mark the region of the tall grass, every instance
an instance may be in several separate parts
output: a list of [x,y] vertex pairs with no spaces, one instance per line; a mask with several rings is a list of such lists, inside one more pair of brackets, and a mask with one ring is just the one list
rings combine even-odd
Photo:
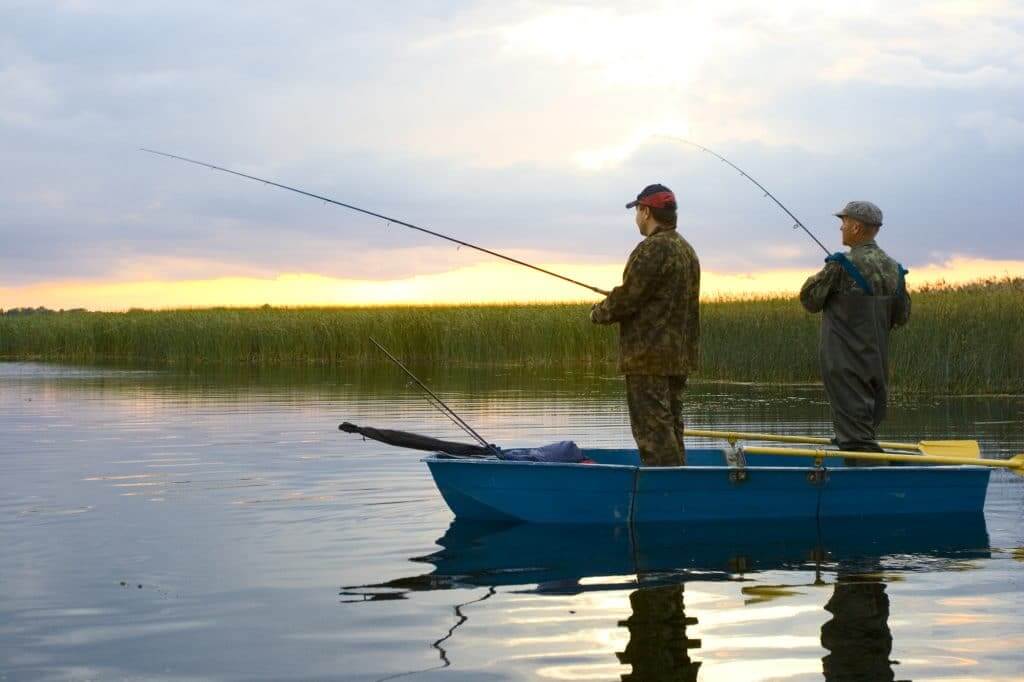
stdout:
[[[587,304],[543,305],[216,309],[103,313],[79,312],[0,317],[0,358],[87,362],[107,361],[193,366],[239,364],[277,365],[379,363],[382,358],[367,340],[372,335],[400,357],[416,362],[463,366],[531,366],[586,367],[613,372],[617,339],[614,329],[590,324]],[[894,334],[891,361],[893,383],[905,389],[959,393],[982,392],[1024,392],[1024,279],[1010,279],[957,287],[938,287],[914,293],[912,322]],[[701,379],[765,382],[817,382],[818,317],[806,314],[793,298],[712,301],[702,304]]]

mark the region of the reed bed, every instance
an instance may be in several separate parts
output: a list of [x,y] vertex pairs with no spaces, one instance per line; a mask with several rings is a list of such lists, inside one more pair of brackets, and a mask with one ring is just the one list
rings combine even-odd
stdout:
[[[380,363],[382,358],[367,340],[371,335],[402,358],[418,364],[461,366],[589,367],[597,371],[614,372],[617,338],[614,328],[593,326],[588,319],[588,304],[540,304],[534,305],[331,308],[225,308],[114,313],[80,312],[0,316],[0,358],[14,360],[145,363],[182,366],[355,364]],[[914,293],[912,322],[892,336],[891,371],[894,385],[906,390],[951,393],[1024,393],[1024,279],[1006,279],[956,287],[934,287]],[[702,304],[701,379],[764,382],[817,382],[818,317],[806,314],[794,298],[713,301]]]

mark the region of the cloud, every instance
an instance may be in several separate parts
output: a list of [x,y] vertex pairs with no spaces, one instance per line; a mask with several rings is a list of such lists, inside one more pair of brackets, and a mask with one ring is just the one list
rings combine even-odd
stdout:
[[682,228],[708,266],[724,273],[816,266],[822,254],[757,189],[713,158],[657,138],[658,133],[693,135],[758,177],[832,248],[840,248],[831,212],[851,198],[871,198],[887,212],[882,244],[908,264],[952,253],[978,258],[1024,259],[1024,244],[1011,229],[1023,207],[1018,178],[1024,155],[1024,8],[1004,2],[851,3],[560,3],[436,2],[395,11],[370,5],[248,3],[244,12],[217,3],[9,3],[0,8],[0,184],[0,285],[20,286],[67,277],[91,279],[265,277],[298,272],[375,281],[433,274],[486,262],[480,256],[279,190],[138,153],[143,145],[196,157],[309,189],[500,250],[575,263],[621,263],[638,237],[622,204],[650,181],[666,182],[682,197]]
[[1008,146],[1012,147],[1024,145],[1024,118],[1016,118],[1012,116],[996,114],[991,111],[974,111],[962,115],[957,119],[960,126],[969,130],[978,132],[987,143],[992,146]]

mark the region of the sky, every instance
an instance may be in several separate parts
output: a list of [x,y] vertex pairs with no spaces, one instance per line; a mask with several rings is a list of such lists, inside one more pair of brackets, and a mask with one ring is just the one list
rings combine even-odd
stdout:
[[144,146],[199,159],[322,194],[564,272],[603,289],[617,285],[626,256],[641,238],[625,205],[646,183],[661,182],[676,190],[681,231],[701,257],[704,296],[791,291],[820,266],[824,253],[754,186],[718,160],[671,138],[687,136],[726,156],[764,184],[833,251],[841,248],[835,211],[851,199],[874,200],[886,213],[879,244],[911,270],[909,283],[1024,274],[1024,240],[1018,235],[1024,153],[1024,2],[964,2],[571,2],[240,2],[0,2],[0,308],[31,306],[104,309],[218,305],[302,305],[595,299],[589,291],[398,226],[268,186],[138,151]]

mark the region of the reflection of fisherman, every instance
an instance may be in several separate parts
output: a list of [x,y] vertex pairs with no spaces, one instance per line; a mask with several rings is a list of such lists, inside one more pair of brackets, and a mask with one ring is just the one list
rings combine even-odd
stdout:
[[591,310],[591,320],[598,324],[620,323],[619,369],[625,376],[628,408],[633,433],[644,465],[677,466],[685,464],[681,395],[690,371],[696,368],[698,350],[700,265],[693,248],[677,231],[677,206],[674,194],[666,186],[656,184],[646,187],[626,208],[636,207],[636,224],[645,238],[629,256],[621,284]]
[[853,575],[839,577],[832,596],[824,608],[834,615],[821,629],[821,643],[830,653],[822,659],[824,678],[831,682],[878,682],[893,681],[894,675],[889,657],[892,647],[892,635],[888,626],[889,600],[883,583],[877,579]]
[[633,614],[627,620],[620,623],[629,629],[629,640],[625,650],[617,655],[621,663],[632,665],[632,672],[621,676],[622,681],[667,682],[695,682],[701,662],[692,662],[687,649],[700,647],[700,641],[687,639],[686,625],[696,623],[696,619],[688,619],[685,615],[682,584],[668,586],[638,589],[629,596]]
[[823,312],[819,351],[823,383],[830,403],[837,444],[842,450],[863,451],[880,451],[876,438],[876,429],[886,415],[887,393],[888,343],[890,330],[907,322],[910,315],[910,299],[906,291],[903,267],[887,255],[874,241],[882,222],[882,210],[868,201],[853,201],[836,215],[842,219],[841,229],[843,244],[852,247],[848,254],[838,253],[828,257],[824,268],[805,282],[800,292],[800,302],[810,312]]

